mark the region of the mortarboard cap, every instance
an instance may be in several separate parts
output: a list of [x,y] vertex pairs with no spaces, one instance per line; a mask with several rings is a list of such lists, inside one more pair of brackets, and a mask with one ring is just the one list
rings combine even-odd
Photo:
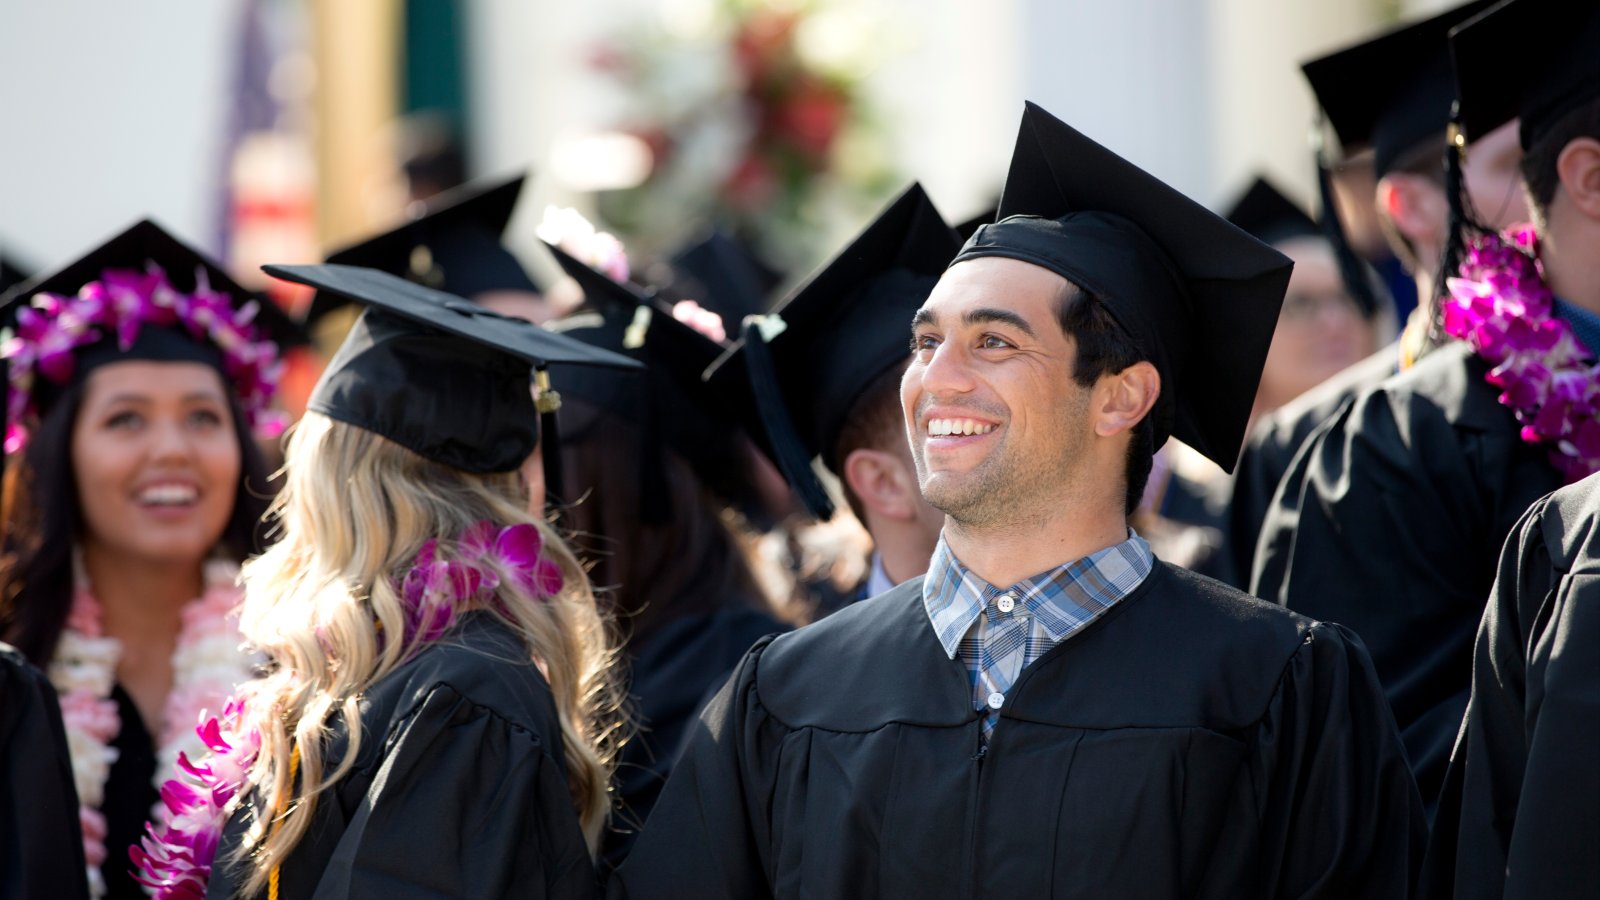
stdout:
[[[325,261],[330,264],[366,267],[401,276],[441,291],[469,299],[480,293],[493,290],[540,291],[536,283],[500,240],[514,212],[526,175],[518,175],[507,179],[469,184],[441,194],[424,204],[414,204],[408,221],[394,229],[330,254]],[[317,292],[307,310],[305,320],[308,327],[348,302],[337,295]]]
[[[673,310],[651,292],[631,283],[622,283],[589,266],[552,244],[549,249],[562,269],[581,286],[586,304],[569,316],[548,324],[550,329],[571,338],[639,361],[646,369],[643,381],[636,373],[594,368],[572,368],[553,373],[552,382],[566,399],[581,398],[598,409],[644,429],[643,444],[651,448],[661,442],[684,458],[711,491],[730,504],[744,506],[754,501],[753,486],[738,434],[749,432],[756,416],[747,385],[706,383],[700,375],[724,352],[726,345],[674,318]],[[666,510],[665,474],[658,462],[646,462],[644,514],[649,521],[662,521]]]
[[675,277],[670,287],[673,293],[682,297],[695,299],[701,306],[718,314],[731,323],[741,322],[746,316],[766,312],[769,296],[781,279],[780,275],[769,268],[743,244],[723,231],[714,229],[699,239],[675,252],[668,263]]
[[1270,244],[1296,237],[1324,237],[1321,228],[1300,206],[1292,201],[1264,177],[1258,176],[1249,187],[1234,203],[1224,217],[1231,223],[1265,243]]
[[955,258],[955,262],[997,255],[1035,264],[1060,275],[1097,298],[1161,373],[1161,394],[1152,413],[1158,448],[1171,433],[1227,470],[1234,466],[1292,267],[1289,259],[1029,102],[1026,107],[1001,200],[998,223],[980,228]]
[[32,277],[28,270],[23,267],[12,258],[0,251],[0,293],[4,293],[12,287],[28,280]]
[[1348,153],[1360,145],[1373,148],[1376,177],[1380,178],[1393,169],[1407,151],[1431,139],[1444,141],[1455,90],[1451,75],[1447,35],[1450,29],[1488,6],[1489,0],[1479,0],[1394,30],[1303,64],[1302,70],[1316,95],[1317,101]]
[[[1524,150],[1567,112],[1600,95],[1600,4],[1575,0],[1507,0],[1453,29],[1449,38],[1455,84],[1459,93],[1459,120],[1467,140],[1473,141],[1514,118],[1520,118],[1519,135]],[[1512,63],[1507,59],[1508,48],[1526,49]]]
[[286,313],[265,297],[238,284],[218,262],[174,236],[152,220],[146,219],[136,223],[87,253],[57,270],[14,285],[0,296],[0,308],[5,309],[4,320],[10,322],[17,304],[41,292],[73,296],[86,285],[99,279],[107,269],[118,269],[145,272],[152,263],[161,268],[174,288],[184,292],[194,291],[200,272],[212,290],[226,294],[238,308],[254,300],[259,304],[254,323],[263,334],[283,348],[306,344],[305,332]]
[[[820,455],[831,468],[840,462],[831,458],[841,431],[859,397],[887,371],[909,359],[909,322],[961,245],[919,184],[913,184],[840,252],[774,308],[772,321],[748,320],[741,339],[708,373],[709,380],[747,380],[753,389],[771,450],[783,473],[814,515],[824,519],[832,514],[832,504],[810,467],[810,459]],[[782,322],[782,331],[772,335],[772,322]]]
[[638,367],[635,361],[544,330],[527,321],[503,316],[468,301],[375,269],[328,264],[305,266],[266,266],[263,270],[278,278],[308,286],[366,307],[313,390],[307,408],[383,436],[431,460],[474,473],[515,471],[540,443],[539,414],[530,390],[530,376],[552,365]]

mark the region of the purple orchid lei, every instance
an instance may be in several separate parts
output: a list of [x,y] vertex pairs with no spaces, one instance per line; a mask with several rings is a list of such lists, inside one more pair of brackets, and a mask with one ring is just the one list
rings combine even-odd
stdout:
[[240,401],[252,429],[265,438],[282,432],[285,420],[269,406],[282,370],[276,344],[262,336],[253,321],[259,307],[254,300],[235,308],[228,294],[211,288],[204,269],[197,269],[195,292],[187,294],[177,291],[160,268],[152,264],[146,272],[110,268],[74,296],[41,292],[17,312],[15,327],[0,337],[0,355],[10,366],[5,452],[17,452],[25,446],[29,435],[23,423],[37,412],[33,390],[38,376],[63,385],[74,377],[77,350],[114,334],[122,351],[130,350],[144,324],[160,327],[181,326],[194,338],[215,344],[223,353],[224,373]]
[[[196,730],[211,753],[200,765],[179,754],[176,777],[163,783],[160,793],[164,806],[160,824],[148,823],[140,845],[128,848],[138,882],[152,889],[157,900],[199,900],[203,898],[233,799],[238,795],[262,745],[259,731],[242,729],[246,704],[237,699],[229,701],[221,716],[206,719]],[[487,520],[471,524],[456,543],[456,559],[441,558],[438,540],[427,540],[398,586],[406,609],[406,642],[413,647],[439,638],[453,625],[462,609],[473,601],[500,602],[496,588],[509,581],[530,597],[543,600],[559,594],[565,582],[558,566],[542,554],[542,538],[536,526],[525,523],[499,528]]]
[[559,594],[565,582],[557,564],[542,555],[542,538],[536,526],[524,523],[497,529],[491,521],[480,521],[468,527],[456,544],[456,559],[441,558],[437,540],[430,539],[421,546],[414,564],[399,584],[407,615],[406,641],[433,641],[446,632],[466,605],[474,601],[499,602],[497,590],[505,580],[511,580],[525,595],[545,600]]
[[160,825],[148,823],[140,845],[130,847],[128,852],[135,869],[135,880],[151,889],[159,900],[200,900],[205,894],[215,856],[230,812],[230,804],[245,784],[246,775],[260,751],[261,739],[256,729],[242,730],[246,705],[236,699],[229,702],[219,717],[209,717],[196,730],[211,753],[198,765],[179,753],[176,778],[164,782],[159,793],[164,806]]
[[1570,484],[1600,470],[1600,367],[1566,321],[1554,315],[1554,299],[1541,274],[1534,228],[1525,224],[1502,235],[1488,234],[1473,240],[1455,278],[1448,279],[1449,295],[1442,310],[1444,331],[1469,343],[1482,359],[1494,366],[1484,380],[1502,390],[1499,401],[1512,409],[1522,426],[1520,436],[1525,442],[1550,444],[1550,461]]

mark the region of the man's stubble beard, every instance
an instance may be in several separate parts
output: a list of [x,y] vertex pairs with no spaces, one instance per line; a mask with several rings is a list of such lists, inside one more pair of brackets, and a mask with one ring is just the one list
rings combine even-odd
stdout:
[[944,484],[931,484],[922,455],[914,454],[919,479],[925,500],[965,530],[1024,525],[1049,517],[1060,504],[1050,498],[1063,496],[1063,490],[1076,482],[1075,465],[1082,457],[1087,437],[1066,422],[1062,422],[1041,449],[1054,452],[1028,454],[1019,449],[1008,449],[1003,436],[1000,446],[972,470],[956,479],[946,478]]

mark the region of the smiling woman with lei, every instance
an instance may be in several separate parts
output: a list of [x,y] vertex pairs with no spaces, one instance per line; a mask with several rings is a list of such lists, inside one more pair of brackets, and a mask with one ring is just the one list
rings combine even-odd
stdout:
[[0,559],[0,635],[47,672],[61,703],[92,895],[116,898],[142,896],[129,871],[127,848],[158,801],[159,781],[181,755],[203,749],[194,727],[206,710],[216,711],[253,670],[230,612],[239,603],[238,564],[258,548],[269,475],[251,433],[272,434],[275,423],[269,407],[278,372],[278,347],[267,334],[293,334],[286,318],[258,304],[216,266],[151,223],[142,222],[52,276],[15,290],[2,301],[7,330],[0,348],[8,373],[3,555]]

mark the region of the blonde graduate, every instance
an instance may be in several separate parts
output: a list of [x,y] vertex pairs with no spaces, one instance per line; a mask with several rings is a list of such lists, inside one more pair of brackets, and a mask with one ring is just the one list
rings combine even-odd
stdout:
[[[541,556],[559,570],[562,587],[550,597],[528,589],[515,572],[502,570],[491,595],[479,593],[455,613],[479,611],[496,618],[520,639],[524,651],[549,683],[558,713],[570,796],[592,856],[611,808],[608,788],[622,729],[611,626],[596,604],[584,569],[549,525],[530,513],[527,481],[520,472],[475,474],[425,458],[375,433],[311,412],[298,424],[287,444],[286,483],[269,514],[280,534],[273,548],[244,566],[243,632],[254,647],[270,656],[276,668],[246,688],[246,727],[259,730],[261,745],[242,792],[258,811],[234,857],[250,865],[243,894],[256,895],[306,834],[317,803],[351,771],[363,741],[384,739],[361,731],[363,693],[441,637],[408,627],[408,609],[399,585],[426,544],[435,540],[441,560],[457,554],[460,536],[477,523],[534,526],[542,539]],[[341,759],[328,759],[330,724],[341,724],[349,740]]]

